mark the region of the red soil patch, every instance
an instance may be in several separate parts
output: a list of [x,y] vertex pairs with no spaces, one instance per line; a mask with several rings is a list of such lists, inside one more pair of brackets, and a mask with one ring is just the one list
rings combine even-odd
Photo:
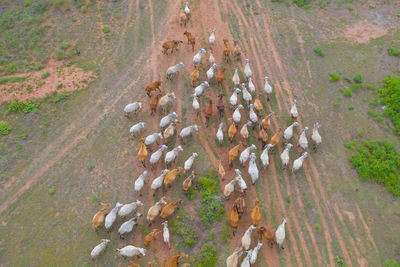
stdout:
[[351,25],[348,25],[345,30],[343,34],[343,38],[344,37],[349,41],[355,43],[367,43],[372,39],[373,39],[386,35],[388,31],[388,29],[382,26],[379,26],[370,22],[366,20],[363,20]]
[[[15,100],[25,101],[31,99],[37,99],[46,97],[50,93],[57,91],[69,92],[81,89],[86,88],[90,82],[94,80],[96,76],[92,71],[86,72],[82,69],[75,66],[65,66],[63,62],[57,61],[53,59],[50,59],[48,66],[42,70],[39,71],[4,77],[4,78],[17,77],[26,77],[25,82],[10,82],[0,85],[0,103],[9,102]],[[46,78],[42,78],[41,75],[48,71],[50,75]]]

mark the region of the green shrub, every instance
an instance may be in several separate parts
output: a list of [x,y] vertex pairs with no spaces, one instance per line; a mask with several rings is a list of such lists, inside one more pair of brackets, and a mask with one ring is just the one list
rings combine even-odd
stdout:
[[371,117],[376,117],[380,114],[377,112],[372,110],[368,110],[367,113],[368,116]]
[[353,105],[349,105],[351,106],[348,106],[348,110],[350,110],[350,111],[354,110],[354,106]]
[[387,50],[388,54],[392,56],[400,56],[400,50],[397,50],[391,47],[390,46]]
[[73,57],[73,53],[69,51],[65,51],[60,49],[55,49],[53,53],[53,57],[60,61],[63,60]]
[[29,7],[31,4],[31,0],[25,0],[25,7]]
[[0,122],[0,135],[5,135],[9,134],[12,130],[12,128],[7,122],[1,121]]
[[55,189],[51,188],[50,187],[49,192],[50,195],[54,195],[55,193]]
[[349,11],[353,11],[354,10],[354,6],[353,5],[349,5],[348,8]]
[[363,78],[362,74],[359,73],[355,75],[353,79],[354,82],[358,83],[362,83],[363,82]]
[[109,33],[111,30],[109,26],[104,26],[103,29],[102,29],[105,34]]
[[355,92],[357,92],[362,88],[364,88],[363,84],[354,84],[350,85],[351,90]]
[[208,244],[206,244],[200,249],[200,253],[197,259],[197,261],[195,265],[195,267],[205,267],[203,266],[211,267],[216,266],[217,262],[217,251],[216,247],[214,247]]
[[329,79],[330,82],[337,82],[340,78],[341,77],[337,74],[333,72],[329,73],[330,78]]
[[362,180],[373,180],[384,184],[386,188],[396,196],[400,196],[400,153],[396,151],[392,144],[384,140],[379,140],[367,141],[363,140],[361,144],[357,148],[357,152],[352,155],[351,162],[352,165],[357,171]]
[[41,74],[41,78],[44,79],[50,76],[50,72],[48,71],[46,71]]
[[221,197],[217,195],[220,189],[218,177],[216,171],[209,173],[204,177],[199,178],[199,189],[200,195],[202,199],[201,201],[201,205],[199,208],[199,213],[204,224],[208,227],[215,221],[221,221],[225,212],[224,205],[223,201],[219,198]]
[[352,140],[351,142],[345,143],[345,147],[348,149],[349,149],[353,150],[357,144],[357,140]]
[[40,104],[39,102],[32,101],[32,100],[24,102],[17,100],[15,100],[8,105],[8,112],[17,112],[26,114],[32,112],[34,112],[39,108]]
[[398,261],[392,260],[387,260],[384,262],[384,266],[387,267],[400,267],[400,263],[396,262]]
[[350,89],[346,89],[343,93],[344,96],[347,97],[351,97],[352,95],[352,90]]
[[386,106],[383,112],[384,115],[390,118],[394,125],[398,134],[400,134],[400,77],[389,76],[384,79],[384,86],[379,91],[380,103]]
[[321,45],[317,45],[314,49],[314,51],[317,55],[322,56],[324,56],[324,54],[321,47],[319,46]]
[[61,42],[60,45],[61,49],[65,50],[68,49],[69,45],[69,43],[65,41]]

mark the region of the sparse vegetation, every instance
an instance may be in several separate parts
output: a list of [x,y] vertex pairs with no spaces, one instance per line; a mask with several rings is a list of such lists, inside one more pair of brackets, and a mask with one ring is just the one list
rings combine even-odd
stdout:
[[329,73],[330,78],[329,79],[330,82],[337,82],[340,78],[341,77],[337,74],[333,72]]
[[380,103],[385,106],[383,113],[384,115],[390,118],[393,123],[398,134],[400,135],[400,77],[389,76],[384,79],[384,85],[379,91]]
[[50,187],[49,192],[50,195],[54,195],[55,193],[55,189],[51,188]]
[[10,82],[11,83],[20,82],[24,82],[26,79],[26,77],[11,77],[7,78],[0,78],[0,85],[3,84]]
[[324,54],[321,47],[319,46],[321,45],[317,45],[314,49],[314,52],[318,55],[322,57],[323,55],[324,57]]
[[392,144],[384,140],[377,140],[369,141],[363,140],[357,148],[357,152],[352,155],[351,162],[352,165],[357,171],[362,180],[372,180],[384,184],[386,188],[396,196],[400,196],[400,153],[396,151]]
[[310,4],[310,0],[293,0],[294,3],[299,7],[305,8],[309,8],[311,6]]
[[349,83],[351,83],[352,82],[350,78],[347,76],[342,76],[343,79]]
[[12,127],[7,123],[9,122],[1,121],[0,122],[0,135],[7,135],[12,131]]
[[40,104],[41,103],[32,100],[24,102],[17,100],[16,100],[8,104],[8,112],[15,112],[27,114],[27,113],[34,112],[39,108]]
[[353,105],[349,105],[351,106],[348,106],[348,110],[350,110],[350,111],[354,110],[354,106]]
[[69,98],[70,94],[63,92],[61,92],[55,96],[51,101],[54,103],[57,103],[63,100],[65,100]]

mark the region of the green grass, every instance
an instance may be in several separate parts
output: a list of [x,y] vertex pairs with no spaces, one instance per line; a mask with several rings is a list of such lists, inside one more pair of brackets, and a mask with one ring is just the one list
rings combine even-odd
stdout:
[[63,92],[61,92],[55,96],[51,101],[51,102],[56,103],[60,102],[60,101],[68,99],[70,96],[70,94]]
[[7,135],[12,131],[12,127],[7,123],[9,122],[0,121],[0,135]]
[[207,176],[199,178],[199,191],[201,198],[201,205],[199,208],[199,213],[203,222],[208,228],[212,223],[216,221],[221,221],[225,212],[224,205],[223,201],[217,197],[220,189],[218,176],[216,172],[214,171],[205,175]]
[[317,55],[322,57],[323,55],[324,57],[324,54],[321,47],[319,46],[321,45],[317,45],[314,49],[314,51]]
[[8,104],[8,112],[15,112],[27,114],[28,113],[37,111],[41,103],[31,100],[24,102],[17,100],[16,100]]
[[395,56],[400,56],[400,50],[395,49],[391,47],[390,47],[387,49],[388,55]]
[[390,118],[393,123],[398,134],[400,135],[400,77],[389,76],[384,79],[384,85],[379,91],[380,103],[386,106],[383,112],[384,115]]
[[348,110],[350,110],[350,111],[354,110],[354,106],[353,105],[349,105],[351,106],[348,106]]
[[293,2],[299,7],[308,9],[306,8],[309,8],[311,5],[311,1],[309,0],[293,0]]
[[396,151],[392,144],[384,140],[377,140],[369,141],[363,140],[361,144],[357,147],[357,151],[352,155],[351,162],[352,165],[357,171],[362,180],[372,180],[384,184],[386,188],[396,196],[400,196],[400,153]]
[[329,81],[332,82],[337,82],[340,78],[341,77],[337,74],[333,72],[330,72],[329,75],[330,76]]

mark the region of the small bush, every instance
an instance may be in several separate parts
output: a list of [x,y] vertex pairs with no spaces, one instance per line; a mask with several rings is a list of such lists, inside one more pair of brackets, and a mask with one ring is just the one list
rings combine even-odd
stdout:
[[115,19],[121,19],[122,18],[122,14],[120,13],[116,13],[114,16]]
[[60,48],[64,50],[68,49],[69,45],[69,43],[65,41],[64,41],[60,43]]
[[400,56],[400,50],[397,50],[391,47],[390,46],[387,50],[388,54],[392,56]]
[[359,73],[355,75],[353,79],[354,82],[358,83],[362,83],[363,82],[363,78],[362,74]]
[[321,47],[319,46],[321,45],[317,45],[314,49],[314,52],[318,55],[322,57],[323,55],[324,57],[324,54]]
[[364,88],[363,84],[352,84],[350,87],[352,91],[357,92],[362,88]]
[[104,31],[102,32],[106,34],[109,33],[111,30],[109,26],[104,26],[102,30]]
[[31,0],[25,0],[25,7],[29,7],[31,4]]
[[372,110],[368,110],[367,113],[368,116],[371,117],[376,117],[380,114],[377,112]]
[[208,244],[206,244],[200,249],[200,253],[199,256],[195,265],[195,267],[200,267],[207,266],[211,267],[216,266],[217,262],[217,251],[216,247],[214,247]]
[[36,111],[39,108],[40,104],[39,102],[32,101],[32,100],[24,102],[17,100],[15,100],[8,105],[8,112],[17,112],[26,114],[32,112]]
[[55,193],[55,189],[51,188],[50,187],[49,192],[50,195],[54,195]]
[[351,79],[347,76],[342,76],[343,79],[348,82],[351,83]]
[[343,93],[344,96],[347,97],[351,97],[352,95],[352,90],[350,89],[346,89]]
[[9,134],[12,130],[12,128],[7,122],[1,121],[0,122],[0,135],[5,135]]
[[357,144],[357,140],[352,140],[351,142],[345,143],[345,147],[348,149],[349,149],[353,150]]
[[26,77],[11,77],[7,78],[0,78],[0,85],[3,84],[10,82],[11,83],[20,82],[24,82],[26,79]]
[[354,6],[353,5],[349,5],[348,8],[349,11],[353,11],[354,10]]
[[41,74],[41,78],[44,79],[50,76],[50,72],[48,71],[46,71]]
[[349,105],[351,106],[348,106],[348,110],[350,110],[350,111],[354,110],[354,106],[353,105]]
[[333,72],[329,73],[330,78],[329,79],[330,82],[337,82],[340,78],[341,77],[337,74]]
[[396,151],[392,144],[384,140],[379,140],[367,141],[363,140],[361,144],[357,148],[357,152],[352,155],[351,162],[352,165],[357,171],[362,180],[373,180],[384,184],[386,188],[396,196],[400,196],[400,153]]

